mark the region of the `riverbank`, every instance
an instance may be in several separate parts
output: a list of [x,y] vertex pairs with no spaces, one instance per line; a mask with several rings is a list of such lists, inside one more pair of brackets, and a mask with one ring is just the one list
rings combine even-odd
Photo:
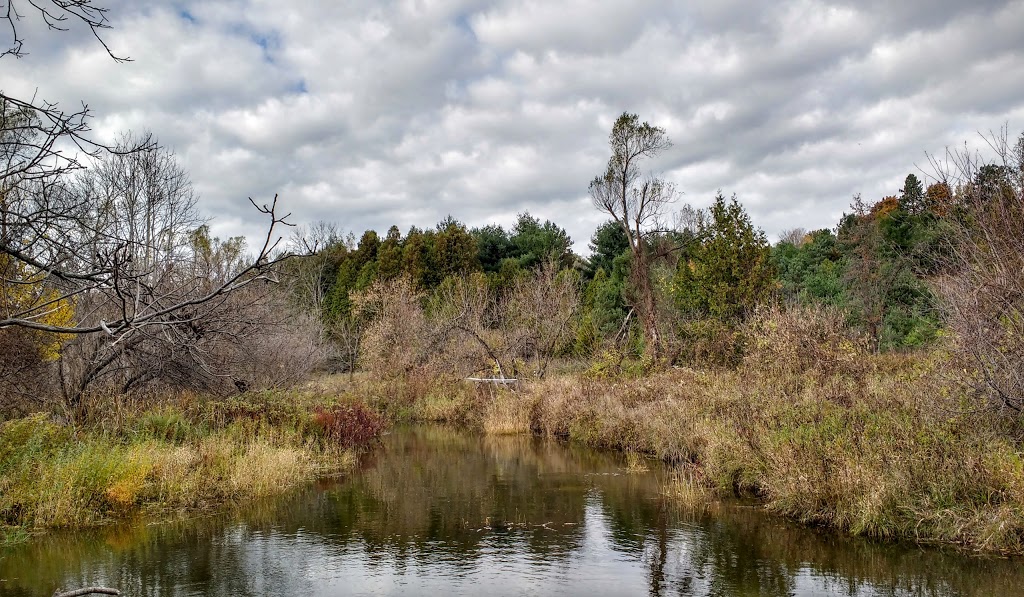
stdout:
[[677,369],[635,377],[609,377],[593,370],[527,383],[517,390],[463,384],[449,385],[414,379],[386,384],[370,384],[360,390],[375,406],[392,417],[460,423],[493,434],[533,432],[566,438],[593,446],[651,455],[681,467],[682,501],[723,492],[757,496],[767,510],[805,523],[876,538],[959,545],[974,551],[1024,554],[1024,463],[1018,425],[970,402],[965,391],[944,374],[948,365],[942,353],[911,355],[858,356],[845,362],[811,360],[802,365],[784,359],[747,361],[737,369],[704,371]]
[[140,403],[110,400],[95,401],[78,424],[63,424],[47,413],[4,422],[0,427],[0,519],[3,543],[17,542],[36,532],[51,528],[85,527],[142,514],[191,511],[244,503],[257,498],[283,493],[319,477],[342,474],[354,467],[357,448],[377,435],[385,422],[359,403],[341,402],[310,392],[252,394],[229,400],[209,400],[189,395]]
[[371,594],[448,595],[712,594],[725,595],[954,595],[962,597],[1018,594],[1024,575],[1017,559],[970,557],[952,551],[879,544],[810,529],[726,499],[707,511],[674,508],[662,491],[666,470],[650,461],[648,472],[622,471],[628,461],[619,453],[527,435],[488,435],[453,425],[396,425],[380,442],[359,472],[338,483],[316,482],[283,496],[253,501],[224,515],[191,517],[153,524],[150,519],[110,525],[85,532],[55,532],[3,551],[0,565],[2,595],[52,595],[54,587],[105,584],[130,592],[157,586],[165,593],[214,596]]
[[492,435],[535,433],[565,438],[592,446],[659,458],[678,467],[680,483],[667,489],[689,505],[727,493],[758,497],[767,510],[806,523],[875,538],[958,545],[975,551],[1024,554],[1024,448],[1019,424],[980,407],[947,375],[948,361],[939,351],[908,356],[838,353],[809,358],[748,358],[735,369],[618,372],[610,376],[605,366],[564,372],[511,389],[413,374],[389,380],[330,378],[299,392],[247,394],[225,402],[186,396],[142,406],[121,402],[96,402],[78,425],[60,424],[49,415],[37,415],[0,424],[0,515],[7,543],[47,528],[88,526],[140,514],[212,508],[284,492],[318,477],[343,473],[353,467],[355,449],[379,435],[385,420],[449,422]]

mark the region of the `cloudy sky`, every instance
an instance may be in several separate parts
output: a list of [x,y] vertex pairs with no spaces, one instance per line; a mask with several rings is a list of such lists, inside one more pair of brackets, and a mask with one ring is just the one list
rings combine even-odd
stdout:
[[121,131],[148,129],[177,153],[191,177],[216,234],[258,236],[262,224],[245,197],[267,201],[277,192],[296,223],[330,220],[346,230],[428,227],[450,214],[470,225],[511,224],[523,210],[566,227],[581,252],[601,217],[587,197],[587,182],[603,171],[609,155],[607,137],[615,117],[627,110],[666,130],[675,145],[644,168],[677,184],[681,201],[704,207],[719,189],[738,196],[772,240],[791,227],[832,227],[857,192],[872,201],[897,192],[909,171],[926,178],[929,153],[941,154],[947,146],[981,145],[979,134],[1008,125],[1014,136],[1024,129],[1024,2],[933,0],[822,2],[527,0],[488,2],[469,0],[334,1],[210,0],[194,1],[98,0],[110,9],[111,30],[103,37],[115,52],[133,58],[131,63],[115,64],[86,32],[46,33],[26,5],[19,26],[29,56],[0,60],[0,88],[9,95],[38,95],[73,107],[83,100],[94,110],[96,135],[108,140]]

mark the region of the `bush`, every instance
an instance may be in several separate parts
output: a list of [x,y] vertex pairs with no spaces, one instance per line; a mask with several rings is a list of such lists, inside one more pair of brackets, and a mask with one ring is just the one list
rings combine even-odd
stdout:
[[174,443],[182,443],[193,435],[192,426],[182,411],[168,407],[143,413],[135,422],[132,428],[135,433],[142,436]]
[[729,322],[713,318],[703,318],[682,323],[679,330],[678,350],[673,360],[677,362],[699,367],[735,367],[742,360],[744,345],[744,336],[739,327]]
[[314,437],[324,445],[332,445],[347,449],[366,444],[377,437],[386,427],[386,422],[382,416],[378,414],[362,403],[356,402],[350,404],[336,405],[329,407],[316,407],[312,416],[312,429]]
[[818,305],[795,305],[788,308],[773,306],[759,308],[746,326],[747,345],[743,363],[753,371],[780,374],[801,374],[812,372],[822,375],[841,373],[859,375],[864,373],[869,363],[866,340],[847,327],[844,313],[833,307]]

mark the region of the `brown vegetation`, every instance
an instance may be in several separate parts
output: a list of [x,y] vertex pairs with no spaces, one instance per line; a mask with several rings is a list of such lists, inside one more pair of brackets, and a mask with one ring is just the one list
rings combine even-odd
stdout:
[[994,163],[982,163],[976,155],[964,152],[951,155],[953,166],[942,173],[959,191],[960,208],[956,241],[950,252],[950,273],[941,279],[940,288],[945,299],[948,324],[955,337],[957,353],[973,387],[990,398],[993,407],[1019,416],[1024,412],[1024,265],[1024,135],[1014,145],[1004,132],[988,140],[997,157]]
[[762,310],[747,324],[746,356],[738,368],[709,371],[678,369],[636,377],[564,375],[527,383],[521,390],[452,387],[411,398],[401,413],[415,419],[430,413],[442,395],[453,419],[498,434],[529,428],[537,432],[631,453],[651,455],[682,466],[687,480],[677,488],[687,503],[706,501],[712,491],[759,496],[767,509],[803,521],[872,537],[961,544],[974,549],[1023,553],[1024,544],[1024,472],[1020,464],[1021,445],[1010,422],[993,418],[965,398],[964,389],[950,381],[942,351],[913,357],[873,354],[862,338],[849,336],[835,311],[808,308],[790,311]]
[[377,283],[355,297],[354,302],[360,317],[369,321],[361,342],[361,366],[379,377],[390,379],[420,375],[456,381],[472,375],[501,378],[543,377],[553,357],[563,350],[572,337],[572,322],[578,308],[580,291],[577,277],[571,272],[559,272],[553,265],[538,269],[533,275],[521,277],[505,293],[492,290],[483,274],[447,278],[427,301],[408,279],[400,278]]

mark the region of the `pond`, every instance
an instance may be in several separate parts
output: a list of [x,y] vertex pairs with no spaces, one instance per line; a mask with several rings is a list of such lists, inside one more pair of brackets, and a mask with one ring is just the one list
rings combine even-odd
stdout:
[[881,544],[801,527],[767,515],[752,506],[730,502],[699,512],[683,510],[661,494],[668,472],[653,461],[646,472],[628,468],[622,456],[535,437],[488,437],[440,427],[408,427],[390,432],[357,472],[343,481],[321,482],[305,490],[220,515],[165,522],[147,520],[76,533],[52,533],[0,552],[0,595],[51,595],[56,587],[74,588],[98,584],[120,588],[123,595],[478,595],[1021,595],[1024,573],[1019,560],[973,557],[947,550]]

